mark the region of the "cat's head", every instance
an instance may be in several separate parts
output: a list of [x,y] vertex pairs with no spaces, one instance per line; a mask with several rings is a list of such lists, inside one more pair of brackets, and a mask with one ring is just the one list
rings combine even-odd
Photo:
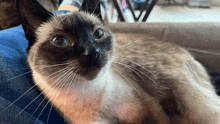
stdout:
[[[100,4],[99,0],[85,0],[82,5],[79,11],[75,12],[71,12],[67,14],[61,14],[55,15],[51,13],[44,8],[35,0],[17,0],[17,4],[18,16],[20,20],[25,33],[26,38],[29,42],[29,45],[27,49],[28,61],[32,69],[36,70],[39,73],[46,76],[63,69],[67,67],[67,69],[71,69],[71,71],[89,80],[94,79],[100,72],[104,68],[110,63],[113,57],[113,42],[114,38],[109,28],[104,25],[104,21],[102,19],[100,8]],[[57,66],[50,66],[55,65]]]

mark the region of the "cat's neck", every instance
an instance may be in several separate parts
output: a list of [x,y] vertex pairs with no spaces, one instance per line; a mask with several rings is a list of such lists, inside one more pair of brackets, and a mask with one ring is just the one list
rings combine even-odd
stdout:
[[94,94],[94,91],[98,93],[102,92],[103,88],[104,89],[108,82],[109,76],[109,71],[103,70],[104,72],[103,73],[101,72],[97,77],[92,80],[88,80],[80,76],[75,76],[70,79],[61,79],[58,81],[51,79],[47,78],[40,74],[36,71],[33,71],[33,75],[34,79],[37,84],[41,89],[43,91],[47,92],[47,94],[53,94],[53,92],[55,93],[70,92],[74,92],[75,96],[77,94],[83,95],[81,96],[86,96],[89,94]]
[[[135,117],[137,119],[143,118],[141,117],[146,115],[144,114],[138,116],[142,109],[146,110],[146,105],[142,104],[140,97],[150,100],[153,100],[150,96],[146,94],[140,89],[137,90],[141,92],[135,92],[134,87],[138,89],[137,85],[133,85],[133,88],[129,82],[129,77],[126,81],[123,77],[117,75],[118,72],[119,71],[109,67],[102,70],[98,76],[94,79],[89,81],[83,78],[79,78],[72,82],[69,82],[70,85],[63,86],[59,86],[54,88],[48,85],[49,83],[44,80],[42,76],[37,71],[33,71],[33,76],[36,84],[40,87],[42,91],[55,106],[64,113],[69,118],[74,121],[78,124],[86,123],[90,122],[99,121],[99,117],[100,111],[104,112],[109,118],[113,118],[118,115],[120,119],[125,119],[131,122],[135,121]],[[135,116],[131,114],[128,114],[128,109],[132,111],[132,112],[136,112]],[[111,64],[108,65],[111,66]]]

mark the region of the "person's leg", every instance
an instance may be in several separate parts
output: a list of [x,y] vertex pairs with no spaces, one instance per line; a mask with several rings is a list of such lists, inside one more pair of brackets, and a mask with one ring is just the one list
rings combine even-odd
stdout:
[[[83,0],[63,0],[58,9],[59,10],[64,10],[75,11],[79,10],[79,9],[82,4]],[[101,11],[103,19],[103,20],[107,21],[106,18],[106,12],[104,11],[108,10],[108,5],[107,0],[100,0],[101,6]]]
[[74,10],[72,11],[77,10],[78,10],[82,3],[80,0],[63,0],[58,9],[59,10]]
[[[74,9],[80,8],[80,7],[82,4],[83,0],[63,0],[60,5],[59,8],[59,10]],[[103,6],[105,10],[108,10],[108,5],[107,0],[100,0],[101,5]],[[68,8],[65,8],[66,7]]]

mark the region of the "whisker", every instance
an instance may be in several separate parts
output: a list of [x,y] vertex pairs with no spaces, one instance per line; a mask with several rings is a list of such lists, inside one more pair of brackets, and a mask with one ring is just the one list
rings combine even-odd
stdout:
[[[53,73],[45,78],[45,79],[55,74],[56,73],[60,73],[61,74],[65,72],[65,68],[63,69],[62,69],[54,73]],[[32,114],[30,118],[31,119],[36,111],[37,111],[40,106],[44,101],[46,98],[47,97],[45,97],[35,110]],[[53,76],[56,77],[60,74],[55,75],[57,76]],[[43,90],[43,92],[44,92],[44,91]]]
[[53,14],[46,11],[44,11],[42,12],[49,14],[51,17],[55,16]]
[[[114,70],[124,78],[133,88],[141,97],[141,94],[139,92],[131,82],[121,73],[117,70],[113,68],[112,69]],[[120,78],[119,77],[119,79],[120,79]]]
[[52,16],[53,20],[54,19],[57,23],[58,21],[57,17],[61,14],[58,13],[57,14]]
[[[98,1],[98,3],[97,3],[95,8],[92,13],[93,15],[95,11],[100,1]],[[100,11],[101,11],[101,10],[100,9]]]
[[[65,78],[69,77],[67,76],[69,76],[70,79],[71,76],[70,75],[73,74],[73,72],[70,72],[72,73],[68,73],[70,74],[68,75],[67,75],[63,78],[66,79],[66,81],[62,81],[64,83],[62,84],[61,82],[62,86],[60,87],[63,87],[63,86],[66,82],[67,81],[70,80]],[[49,121],[49,117],[51,113],[52,109],[52,108],[54,105],[54,103],[51,104],[53,105],[51,105],[49,113],[47,119],[47,124]],[[61,89],[62,88],[59,88],[60,86],[58,88],[59,90],[56,96],[55,101],[57,97]],[[46,105],[52,100],[50,99],[49,99]],[[69,72],[73,69],[72,68],[67,71],[68,72]]]
[[124,59],[133,63],[134,64],[135,64],[142,68],[154,76],[157,77],[156,75],[144,67],[138,63],[132,60],[122,57],[117,57],[119,58],[115,58],[115,60],[119,59],[118,60]]
[[1,111],[1,114],[3,112],[15,103],[26,94],[36,86],[36,84],[33,86],[22,95],[19,97],[13,102]]
[[29,71],[27,72],[22,74],[12,78],[6,80],[8,81],[12,80],[16,78],[20,77],[32,72],[33,71]]
[[126,58],[135,57],[146,57],[159,56],[168,56],[168,54],[153,54],[149,55],[138,55],[130,56],[126,56]]
[[68,15],[64,16],[62,20],[56,24],[58,25],[68,17]]
[[136,80],[137,81],[139,80],[128,72],[127,73],[126,69],[119,66],[114,63],[111,64],[115,64],[113,65],[118,67],[117,68],[121,70],[130,77],[130,78]]
[[121,46],[116,46],[117,48],[121,48],[134,43],[141,41],[147,38],[147,40],[151,39],[155,39],[155,37],[146,38],[149,36],[144,36],[146,37],[142,37],[136,40],[129,43],[125,44]]
[[[59,90],[57,94],[55,100],[57,98],[58,94],[64,85],[67,80],[66,81],[63,81],[57,84],[60,84],[58,87]],[[36,123],[38,119],[43,112],[47,105],[49,104],[50,100],[50,98],[44,107],[41,111],[35,122]],[[65,75],[71,71],[71,68],[70,70],[66,70],[68,71],[64,74],[65,76],[64,75],[63,80],[65,80],[71,73],[69,75]],[[53,90],[54,90],[55,86],[54,89],[53,87],[51,91],[50,89],[50,92],[48,94]],[[53,103],[50,109],[51,110],[53,106]],[[62,77],[62,76],[61,75],[61,77]]]
[[[42,66],[39,68],[40,67],[33,68],[36,70],[42,69],[50,67],[58,66],[63,65],[67,65],[71,63],[65,63],[63,64],[56,64],[52,65]],[[32,72],[33,71],[29,71],[27,72],[22,74],[9,79],[6,81],[9,81],[22,76]],[[28,69],[28,68],[27,67],[27,69]]]
[[[132,68],[138,71],[143,74],[148,78],[155,84],[158,86],[166,88],[170,89],[168,87],[162,86],[158,84],[155,80],[148,75],[142,71],[138,69],[131,67],[129,68]],[[144,81],[142,77],[140,76],[142,79]],[[137,74],[139,75],[138,72]],[[125,66],[125,65],[124,64],[124,66]],[[152,73],[151,72],[151,74],[152,74]],[[154,74],[154,76],[155,76],[155,75]]]
[[[80,76],[81,75],[76,75],[74,81],[78,81],[77,80]],[[72,89],[74,88],[73,85],[74,87],[74,83],[71,83],[73,84],[69,87]],[[77,70],[76,71],[77,73]]]
[[101,13],[97,15],[96,16],[97,19],[101,14]]
[[[65,96],[64,107],[64,114],[65,112],[66,98],[67,94],[69,91],[72,84],[73,86],[73,83],[75,79],[75,77],[78,75],[74,74],[76,75],[72,74],[72,78],[73,77],[69,83]],[[64,120],[65,118],[65,113],[64,115]]]
[[88,4],[87,6],[88,2],[86,2],[86,8],[87,8],[86,12],[88,13]]
[[131,68],[133,67],[130,67],[122,63],[112,61],[114,62],[112,63],[114,63],[124,66],[132,71],[136,74],[144,81],[144,79],[139,75],[141,74],[139,74],[133,69]]
[[[155,84],[158,86],[159,86],[159,84],[149,76],[143,72],[135,68],[134,69],[136,70],[143,74],[147,77]],[[138,73],[134,71],[139,77],[141,77],[142,80],[144,81],[144,80]],[[132,67],[129,68],[131,69],[132,69]],[[125,63],[124,66],[126,66]],[[126,67],[128,68],[130,67]],[[119,63],[118,62],[118,64],[119,64]]]
[[[23,107],[23,111],[22,109],[18,114],[18,116],[17,114],[14,118],[18,117],[25,109],[29,106],[38,98],[43,94],[45,90],[42,92],[33,100],[24,108]],[[53,84],[52,82],[51,86]]]
[[63,65],[67,65],[72,63],[68,62],[67,63],[57,64],[48,65],[37,67],[36,67],[33,69],[42,68],[53,67]]
[[211,52],[203,50],[196,49],[188,47],[186,49],[190,50],[191,51],[203,53],[215,55],[220,56],[220,53]]
[[27,94],[26,95],[26,96],[30,95],[30,94],[38,89],[37,85],[34,85],[37,87],[35,88]]
[[[36,86],[38,85],[36,84],[34,85],[30,88],[18,98],[4,109],[0,112],[2,113],[3,112],[15,103],[26,94]],[[46,79],[51,76],[63,70],[65,69],[63,69],[59,71],[58,71],[54,73],[53,73],[45,78]],[[34,91],[33,89],[32,93]]]

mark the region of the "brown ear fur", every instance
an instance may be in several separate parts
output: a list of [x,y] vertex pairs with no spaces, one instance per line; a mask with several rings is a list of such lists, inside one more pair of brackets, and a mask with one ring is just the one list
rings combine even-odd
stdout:
[[103,23],[104,21],[102,19],[101,11],[101,7],[100,0],[84,0],[84,1],[80,9],[80,11],[89,12],[87,13],[95,14]]
[[45,9],[38,1],[34,0],[16,0],[17,11],[18,17],[21,23],[24,30],[25,34],[26,37],[29,42],[29,45],[27,51],[28,52],[30,48],[34,43],[36,39],[35,33],[34,33],[37,27],[44,22],[46,22],[53,14]]

